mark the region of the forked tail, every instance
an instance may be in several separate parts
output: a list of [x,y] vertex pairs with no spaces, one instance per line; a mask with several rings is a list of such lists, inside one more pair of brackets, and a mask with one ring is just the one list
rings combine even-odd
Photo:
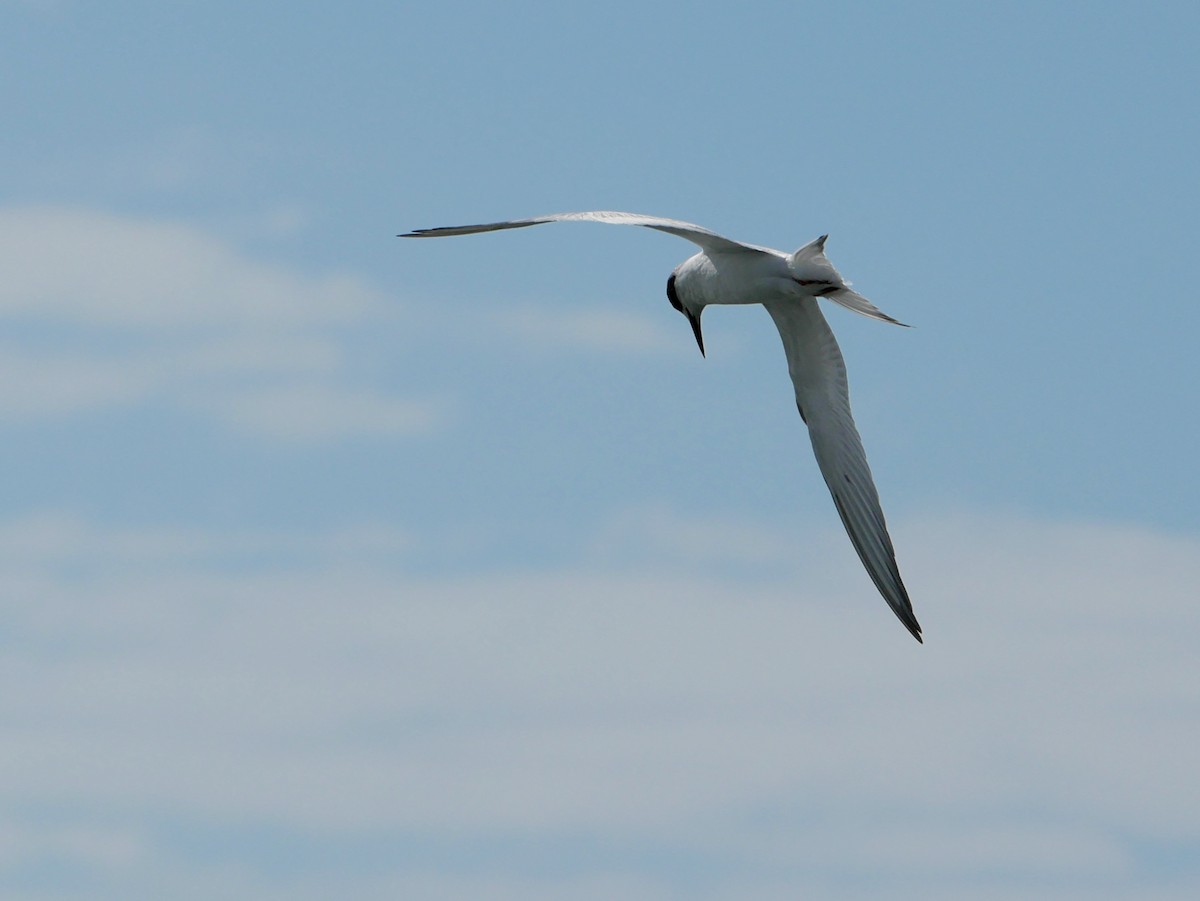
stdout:
[[788,265],[794,280],[814,296],[826,298],[855,312],[874,319],[904,326],[905,324],[884,313],[864,297],[851,289],[849,282],[845,281],[825,255],[824,248],[828,235],[823,235],[817,239],[802,247],[788,257]]

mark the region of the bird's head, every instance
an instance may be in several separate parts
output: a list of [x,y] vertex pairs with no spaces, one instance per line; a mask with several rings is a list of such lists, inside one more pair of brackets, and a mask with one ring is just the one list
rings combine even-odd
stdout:
[[700,319],[704,306],[689,304],[682,300],[677,289],[677,278],[678,272],[676,271],[669,277],[666,290],[669,301],[673,307],[687,318],[691,326],[701,354],[705,355]]

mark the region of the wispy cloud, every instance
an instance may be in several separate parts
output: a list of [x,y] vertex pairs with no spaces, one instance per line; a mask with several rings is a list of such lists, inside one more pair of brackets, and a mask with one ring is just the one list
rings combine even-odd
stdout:
[[376,554],[391,567],[399,566],[415,540],[408,531],[373,521],[312,534],[242,530],[231,531],[175,526],[161,528],[107,527],[69,511],[46,510],[0,523],[0,561],[9,572],[85,572],[91,575],[133,569],[141,573],[168,570],[178,574],[187,571],[216,571],[253,562],[259,567],[279,566],[282,559],[295,564],[328,566],[349,561],[361,564]]
[[[1020,898],[1067,889],[1098,898],[1131,897],[1152,883],[1170,894],[1173,876],[1153,877],[1153,855],[1200,847],[1200,798],[1187,751],[1200,738],[1193,662],[1200,542],[1126,527],[961,517],[905,524],[907,573],[928,632],[924,648],[910,641],[858,571],[819,547],[797,547],[801,574],[751,583],[694,560],[688,572],[642,560],[635,571],[595,567],[434,578],[408,572],[411,537],[376,525],[321,535],[223,535],[200,530],[110,529],[57,513],[0,528],[6,682],[23,688],[2,696],[5,830],[21,842],[34,842],[48,815],[83,843],[52,838],[63,858],[128,889],[149,861],[169,862],[177,881],[220,860],[236,868],[255,841],[349,879],[359,898],[418,883],[449,898],[482,871],[489,885],[524,886],[526,896],[553,896],[567,866],[573,893],[625,872],[632,898],[670,898],[699,871],[724,888],[711,896],[844,897],[973,897]],[[114,822],[131,835],[108,851],[83,841],[96,823]],[[242,834],[216,851],[205,834]],[[342,872],[338,860],[372,861]]]
[[655,316],[612,310],[563,310],[544,307],[521,306],[513,309],[495,313],[491,318],[494,327],[507,336],[542,350],[556,352],[573,352],[584,351],[632,355],[670,353],[686,346],[683,333],[671,333]]
[[0,265],[7,275],[0,289],[0,318],[37,339],[19,344],[12,338],[0,348],[0,409],[13,419],[61,419],[81,412],[159,403],[214,417],[224,425],[277,440],[304,441],[427,433],[445,421],[441,402],[431,397],[396,397],[350,378],[336,329],[363,329],[385,320],[396,306],[360,279],[348,274],[312,274],[251,258],[215,236],[186,224],[67,207],[0,208]]
[[727,517],[685,515],[679,511],[663,505],[639,507],[622,511],[599,529],[594,539],[591,551],[597,560],[628,563],[647,560],[672,561],[685,565],[700,565],[707,568],[729,564],[769,569],[777,575],[779,566],[795,566],[798,557],[797,548],[803,539],[799,532],[789,526],[782,527]]
[[153,392],[161,374],[153,361],[66,353],[60,350],[36,353],[16,347],[9,343],[0,347],[0,410],[10,423],[20,419],[60,418],[80,411],[128,405],[144,399]]
[[325,441],[357,435],[380,436],[396,436],[430,433],[445,422],[447,405],[428,400],[420,401],[401,399],[364,391],[353,392],[319,384],[294,383],[260,387],[221,398],[217,407],[220,417],[236,426],[282,439],[309,441]]
[[265,326],[275,330],[284,327],[360,320],[382,301],[381,296],[356,277],[344,274],[301,275],[284,266],[252,260],[205,232],[182,223],[127,217],[78,208],[24,207],[0,209],[0,262],[7,276],[0,288],[0,315],[11,318],[146,330],[185,329],[200,326]]

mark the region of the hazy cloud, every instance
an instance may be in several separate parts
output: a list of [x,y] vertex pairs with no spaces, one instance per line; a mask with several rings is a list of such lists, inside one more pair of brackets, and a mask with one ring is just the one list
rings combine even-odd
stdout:
[[[19,843],[48,841],[117,897],[152,860],[186,883],[193,871],[244,862],[233,845],[206,846],[204,836],[256,826],[240,840],[287,848],[288,872],[353,856],[356,897],[386,897],[399,886],[423,885],[438,897],[467,897],[472,873],[536,896],[584,896],[622,873],[629,898],[673,898],[682,882],[671,861],[707,875],[701,897],[877,896],[884,885],[890,897],[1022,897],[1076,887],[1096,898],[1132,897],[1160,856],[1200,846],[1200,789],[1191,774],[1200,702],[1193,671],[1200,542],[1134,528],[958,516],[904,524],[907,574],[929,641],[918,647],[888,613],[852,556],[800,546],[794,569],[763,581],[727,577],[701,559],[650,558],[631,570],[582,567],[449,578],[415,577],[404,566],[410,538],[373,526],[321,536],[234,536],[156,529],[114,531],[57,513],[0,529],[6,685],[24,687],[2,696],[5,831]],[[112,849],[88,844],[98,822],[118,826]],[[67,840],[42,835],[47,810]],[[0,860],[0,885],[15,865]]]
[[237,426],[279,438],[312,441],[330,440],[357,435],[393,436],[430,433],[445,420],[443,405],[428,401],[410,401],[362,391],[349,391],[319,384],[292,384],[251,389],[222,399],[219,411],[222,417]]
[[591,309],[565,310],[542,307],[522,306],[496,313],[491,317],[495,327],[508,336],[528,345],[551,351],[587,351],[635,355],[672,353],[687,345],[683,340],[687,333],[671,332],[657,317],[616,310]]
[[616,561],[628,563],[650,559],[669,560],[682,564],[700,564],[707,568],[724,564],[777,568],[794,566],[798,556],[797,549],[804,538],[793,525],[768,524],[725,517],[687,515],[663,505],[630,508],[616,515],[599,529],[590,550],[597,559],[609,563]]
[[132,404],[152,394],[160,375],[158,368],[150,359],[125,359],[66,353],[60,350],[36,353],[9,345],[0,346],[0,412],[10,419],[55,418],[85,410]]
[[0,317],[34,339],[0,347],[0,410],[16,420],[58,418],[88,411],[162,402],[214,417],[222,424],[277,440],[304,441],[426,433],[445,420],[440,403],[430,398],[396,397],[351,379],[336,329],[366,328],[392,314],[383,296],[350,274],[310,274],[250,258],[223,241],[190,225],[71,208],[25,207],[0,209],[0,263],[7,275],[0,289]]
[[199,325],[278,327],[359,320],[382,299],[359,279],[346,274],[300,275],[286,267],[249,259],[221,241],[187,224],[121,216],[85,209],[36,206],[0,209],[0,262],[7,276],[0,288],[0,314],[10,318],[153,330],[192,328]]

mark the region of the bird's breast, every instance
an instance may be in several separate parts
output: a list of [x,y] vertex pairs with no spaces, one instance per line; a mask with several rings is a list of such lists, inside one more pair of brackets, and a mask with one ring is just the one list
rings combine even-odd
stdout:
[[791,279],[784,259],[767,254],[754,252],[724,254],[703,252],[688,259],[676,272],[675,288],[689,306],[698,307],[714,304],[732,305],[761,303],[789,290]]

